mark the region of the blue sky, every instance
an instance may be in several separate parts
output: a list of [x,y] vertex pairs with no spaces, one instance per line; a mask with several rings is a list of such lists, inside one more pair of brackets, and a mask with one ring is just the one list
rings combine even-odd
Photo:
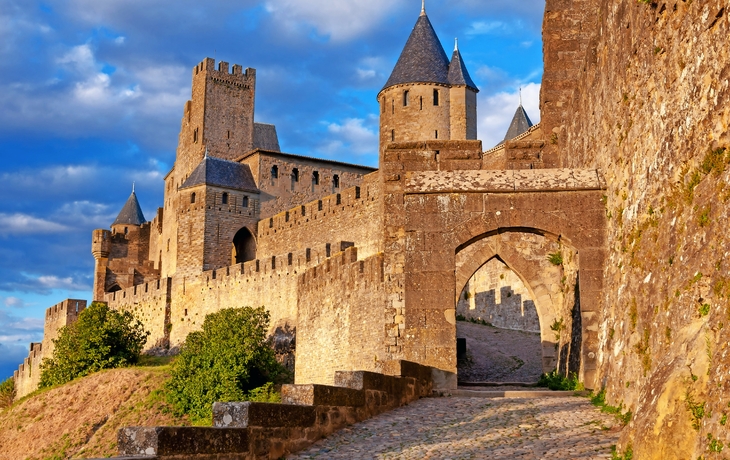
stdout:
[[[108,228],[130,193],[133,180],[146,217],[151,218],[162,201],[163,177],[172,167],[184,102],[190,97],[191,68],[207,56],[257,69],[256,121],[277,124],[282,151],[377,166],[377,94],[388,77],[421,9],[419,0],[210,0],[0,0],[0,263],[0,379],[7,378],[27,354],[29,341],[41,341],[44,309],[66,298],[90,299],[93,264],[89,237],[94,228]],[[427,12],[449,56],[455,37],[473,79],[479,87],[479,137],[488,149],[501,140],[519,102],[518,89],[523,87],[523,103],[533,122],[539,121],[538,99],[542,70],[541,25],[545,0],[428,0]]]

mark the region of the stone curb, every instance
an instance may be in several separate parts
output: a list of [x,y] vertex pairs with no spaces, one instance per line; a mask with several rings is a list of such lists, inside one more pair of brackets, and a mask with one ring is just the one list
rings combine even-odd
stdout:
[[554,391],[550,390],[536,391],[501,391],[479,390],[467,390],[459,389],[451,391],[444,396],[459,397],[494,398],[531,398],[554,397],[561,397],[580,396],[584,397],[589,395],[589,391]]

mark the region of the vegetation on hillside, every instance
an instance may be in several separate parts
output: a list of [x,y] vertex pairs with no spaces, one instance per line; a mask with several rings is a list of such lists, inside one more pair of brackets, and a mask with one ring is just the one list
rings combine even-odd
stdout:
[[101,371],[60,386],[40,390],[17,401],[8,409],[0,411],[0,458],[37,460],[46,459],[99,458],[117,455],[117,434],[119,429],[126,426],[181,426],[190,425],[188,418],[175,416],[165,400],[162,390],[164,383],[170,376],[170,367],[161,363],[146,363],[144,358],[139,364],[154,364],[154,367],[134,367]]
[[263,308],[245,308],[225,309],[206,316],[201,330],[189,334],[179,356],[173,364],[171,380],[166,384],[167,398],[178,414],[189,414],[196,423],[210,423],[213,402],[221,402],[252,400],[268,402],[276,402],[279,398],[273,387],[273,383],[281,383],[290,377],[288,371],[276,361],[274,351],[267,340],[269,313]]
[[0,410],[4,409],[10,406],[14,399],[16,393],[15,388],[14,379],[11,377],[0,383]]
[[136,363],[149,334],[144,329],[142,323],[129,312],[113,310],[103,303],[93,302],[90,307],[81,312],[77,321],[60,329],[58,338],[54,340],[55,349],[52,357],[43,361],[41,365],[41,388],[65,383],[103,369],[124,367]]

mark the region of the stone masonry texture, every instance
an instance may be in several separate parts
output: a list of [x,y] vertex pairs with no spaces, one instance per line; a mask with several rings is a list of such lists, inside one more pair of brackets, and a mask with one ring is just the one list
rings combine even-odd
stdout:
[[[633,444],[635,459],[724,458],[730,438],[726,422],[730,409],[730,308],[728,280],[730,242],[727,229],[730,193],[727,150],[730,146],[730,48],[726,45],[730,27],[727,0],[656,2],[626,1],[602,2],[589,10],[598,22],[591,28],[590,44],[582,57],[582,71],[568,108],[576,115],[567,119],[560,144],[565,147],[562,163],[568,167],[594,167],[603,170],[607,183],[604,211],[607,217],[607,258],[604,273],[607,285],[601,297],[598,364],[599,378],[612,405],[622,403],[635,414],[632,422],[623,434],[618,449],[622,451]],[[546,36],[546,48],[560,47]]]

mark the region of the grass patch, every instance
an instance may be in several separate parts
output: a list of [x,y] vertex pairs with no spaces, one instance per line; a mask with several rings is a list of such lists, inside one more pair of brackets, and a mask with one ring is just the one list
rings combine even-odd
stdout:
[[[611,446],[611,460],[633,460],[633,449],[631,444],[629,444],[623,454],[619,453],[615,445]],[[643,0],[638,0],[641,1]]]
[[632,417],[632,411],[623,412],[623,403],[621,403],[617,406],[613,406],[606,403],[605,396],[605,390],[602,390],[591,397],[591,403],[595,406],[600,408],[601,412],[605,413],[612,414],[624,425],[628,424]]
[[135,367],[157,367],[166,366],[170,365],[176,356],[161,356],[141,355],[137,364]]
[[699,431],[701,427],[701,423],[706,414],[706,405],[705,401],[701,402],[695,400],[694,395],[691,389],[688,389],[685,396],[685,406],[690,414],[693,429]]

